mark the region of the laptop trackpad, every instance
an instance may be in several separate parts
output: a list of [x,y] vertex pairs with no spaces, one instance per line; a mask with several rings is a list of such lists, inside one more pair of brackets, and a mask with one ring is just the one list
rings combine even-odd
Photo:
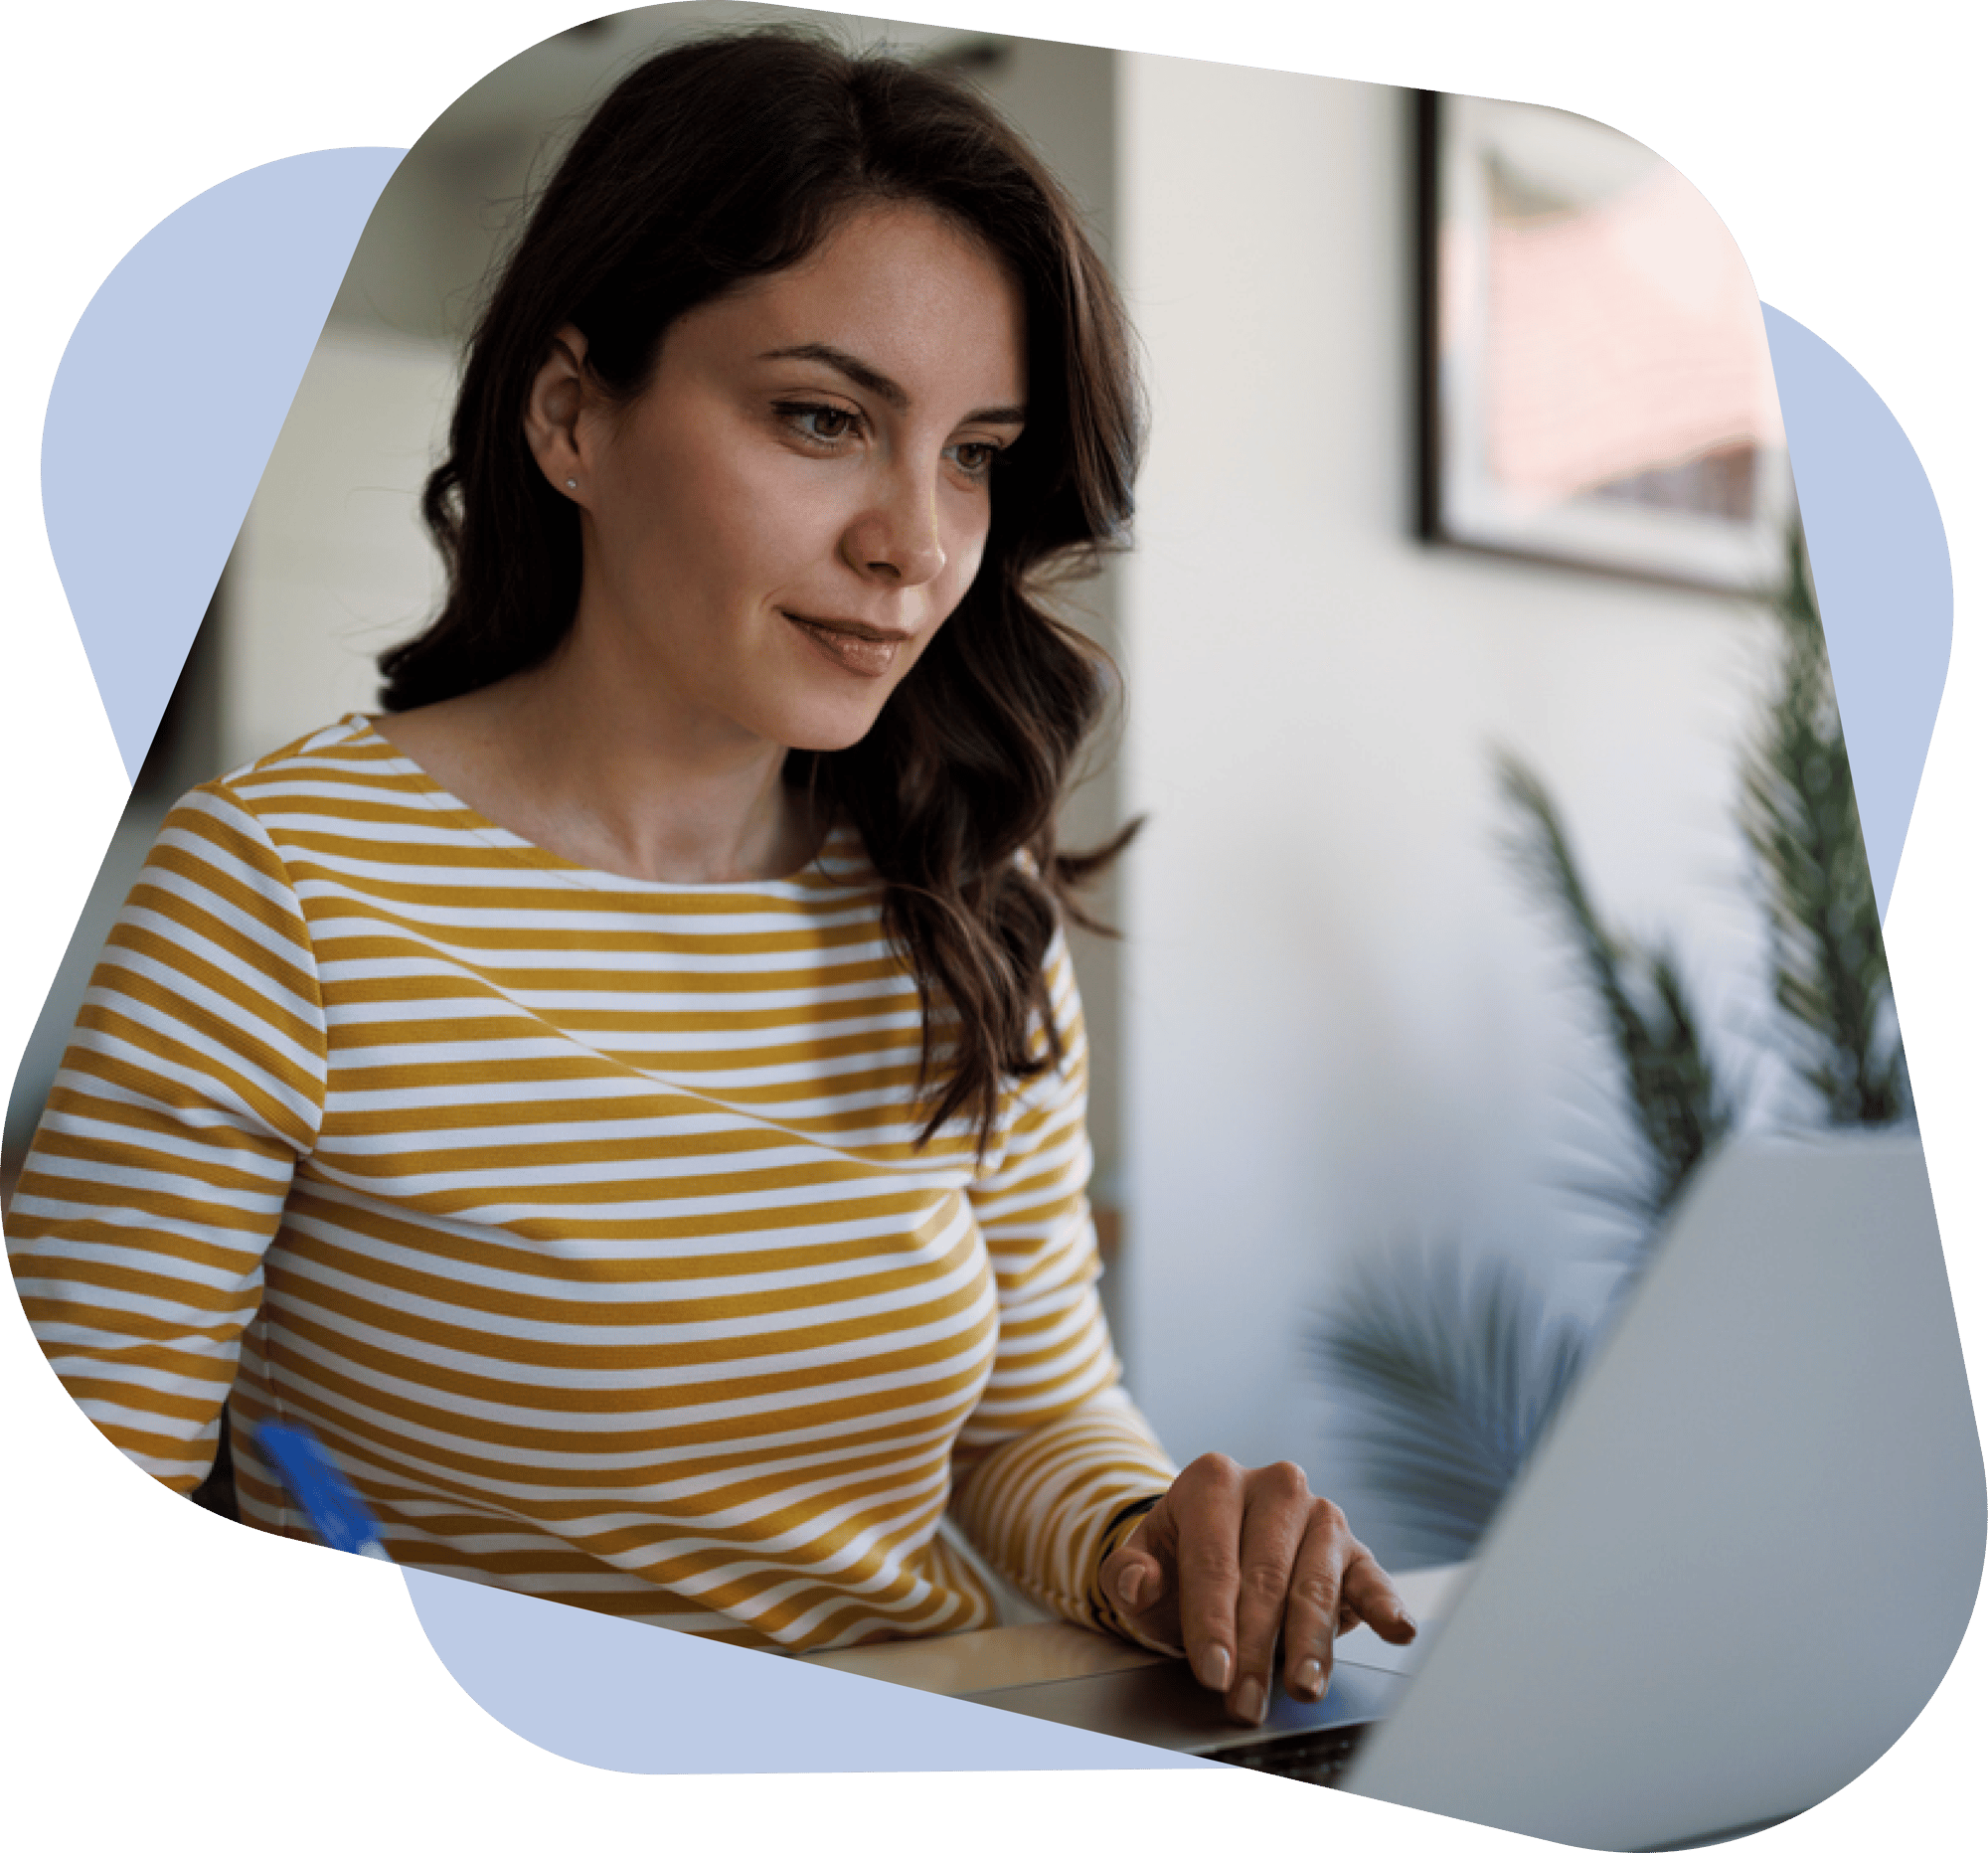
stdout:
[[1226,1717],[1222,1697],[1199,1685],[1182,1661],[1169,1661],[1088,1676],[982,1691],[967,1695],[975,1703],[1176,1751],[1202,1755],[1298,1733],[1308,1733],[1374,1722],[1391,1712],[1409,1683],[1404,1675],[1350,1662],[1337,1663],[1326,1696],[1313,1704],[1293,1700],[1279,1688],[1274,1693],[1262,1727],[1237,1726]]

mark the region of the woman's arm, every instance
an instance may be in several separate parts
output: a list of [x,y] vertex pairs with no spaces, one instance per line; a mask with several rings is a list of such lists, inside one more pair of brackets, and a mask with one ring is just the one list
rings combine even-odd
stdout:
[[1039,1604],[1059,1614],[1186,1657],[1201,1682],[1227,1695],[1232,1716],[1254,1724],[1265,1711],[1281,1635],[1286,1689],[1301,1700],[1320,1697],[1330,1676],[1334,1635],[1362,1619],[1393,1642],[1411,1639],[1416,1629],[1373,1556],[1353,1537],[1336,1505],[1313,1493],[1291,1462],[1250,1470],[1213,1453],[1177,1472],[1123,1390],[1093,1285],[1099,1267],[1082,1188],[1088,1176],[1082,1027],[1061,940],[1053,949],[1052,991],[1068,1052],[1060,1073],[1026,1089],[992,1179],[973,1196],[999,1282],[1003,1322],[994,1380],[962,1436],[953,1510],[983,1555]]
[[1000,1332],[992,1377],[955,1449],[954,1515],[984,1558],[1038,1605],[1079,1624],[1118,1629],[1103,1601],[1098,1575],[1105,1553],[1131,1526],[1115,1522],[1132,1506],[1163,1493],[1174,1478],[1174,1466],[1118,1383],[1120,1371],[1095,1291],[1100,1263],[1084,1191],[1091,1163],[1084,1118],[1087,1066],[1082,1020],[1066,949],[1059,935],[1048,957],[1050,993],[1063,1046],[1062,1063],[1019,1089],[984,1179],[969,1194],[990,1255],[1000,1306]]
[[138,1465],[180,1491],[196,1488],[212,1464],[221,1410],[234,1379],[242,1333],[260,1305],[262,1253],[277,1230],[295,1162],[314,1143],[325,1092],[325,1036],[310,936],[287,870],[258,822],[224,785],[193,791],[171,812],[104,948],[9,1211],[6,1242],[18,1288],[43,1350],[88,1417]]

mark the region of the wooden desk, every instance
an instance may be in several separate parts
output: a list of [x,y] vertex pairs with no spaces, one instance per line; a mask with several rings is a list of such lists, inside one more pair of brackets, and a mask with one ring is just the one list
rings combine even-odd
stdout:
[[[809,1662],[939,1694],[958,1696],[1078,1677],[1152,1663],[1161,1657],[1113,1637],[1055,1621],[894,1641],[809,1655]],[[1410,1671],[1467,1579],[1467,1564],[1401,1573],[1394,1579],[1410,1612],[1422,1626],[1416,1642],[1406,1649],[1389,1645],[1363,1625],[1342,1636],[1334,1649],[1337,1657],[1390,1670]]]

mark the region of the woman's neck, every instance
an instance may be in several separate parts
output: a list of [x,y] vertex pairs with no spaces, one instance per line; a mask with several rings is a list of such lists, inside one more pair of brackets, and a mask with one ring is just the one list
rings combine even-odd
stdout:
[[539,666],[480,691],[376,721],[376,729],[441,785],[496,824],[572,862],[641,880],[694,885],[776,879],[801,870],[817,851],[825,820],[812,817],[806,794],[781,780],[785,749],[709,718],[682,712],[590,651],[568,648]]

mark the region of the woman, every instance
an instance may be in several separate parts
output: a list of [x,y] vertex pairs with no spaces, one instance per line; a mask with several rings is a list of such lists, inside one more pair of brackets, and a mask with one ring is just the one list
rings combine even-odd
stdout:
[[[1101,698],[1097,661],[1037,602],[1043,576],[1111,542],[1128,520],[1138,413],[1121,308],[1066,198],[984,101],[941,78],[780,33],[702,42],[651,59],[601,105],[551,182],[482,315],[426,514],[450,571],[439,617],[384,659],[386,715],[351,719],[189,795],[172,816],[110,943],[13,1208],[15,1269],[48,1353],[101,1428],[147,1469],[185,1490],[207,1471],[224,1402],[243,1436],[278,1414],[312,1428],[372,1504],[395,1559],[749,1644],[801,1650],[987,1623],[989,1592],[936,1528],[948,1508],[992,1565],[1061,1616],[1181,1651],[1242,1721],[1263,1714],[1280,1631],[1290,1692],[1322,1691],[1335,1630],[1363,1617],[1395,1641],[1414,1631],[1382,1572],[1298,1471],[1206,1457],[1177,1474],[1123,1394],[1093,1287],[1082,1028],[1060,929],[1075,885],[1104,860],[1057,850],[1054,806]],[[247,1445],[235,1458],[245,1518],[306,1535]]]

